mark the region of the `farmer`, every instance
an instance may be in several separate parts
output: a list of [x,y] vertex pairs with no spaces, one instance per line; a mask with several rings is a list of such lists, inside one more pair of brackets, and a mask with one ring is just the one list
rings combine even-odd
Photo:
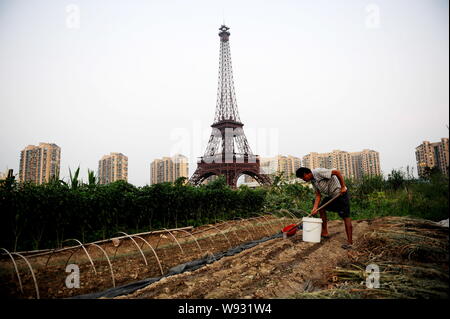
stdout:
[[[350,209],[348,192],[343,178],[339,170],[334,170],[322,168],[319,168],[311,170],[305,167],[300,167],[296,172],[296,176],[307,182],[311,181],[313,187],[315,191],[315,198],[312,211],[311,210],[312,215],[316,215],[319,212],[322,220],[322,231],[321,235],[326,238],[329,237],[327,226],[327,216],[326,211],[332,211],[337,212],[344,222],[347,239],[347,244],[342,245],[342,248],[347,249],[351,249],[353,244],[352,237],[352,225],[350,215]],[[341,195],[338,197],[328,205],[319,211],[316,211],[321,206],[339,194]],[[321,202],[322,195],[326,196]]]

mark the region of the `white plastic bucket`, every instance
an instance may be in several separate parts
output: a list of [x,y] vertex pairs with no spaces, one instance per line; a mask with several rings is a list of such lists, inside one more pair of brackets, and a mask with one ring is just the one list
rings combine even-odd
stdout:
[[302,219],[303,223],[303,231],[302,233],[303,241],[308,242],[320,243],[321,239],[322,219],[320,218],[315,218],[305,217]]

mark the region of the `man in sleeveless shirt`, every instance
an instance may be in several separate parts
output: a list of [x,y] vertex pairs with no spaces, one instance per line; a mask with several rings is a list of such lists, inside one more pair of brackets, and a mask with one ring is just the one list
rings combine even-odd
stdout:
[[[305,167],[301,167],[296,172],[296,176],[307,182],[311,182],[315,192],[315,199],[313,203],[312,215],[319,213],[322,220],[322,237],[328,238],[327,217],[326,211],[330,211],[337,212],[344,222],[347,239],[347,244],[342,245],[342,248],[347,249],[351,249],[353,244],[352,237],[352,224],[350,216],[350,207],[348,191],[343,178],[339,170],[336,170],[321,168],[311,170]],[[339,194],[340,196],[335,199],[335,200],[319,211],[317,209]]]

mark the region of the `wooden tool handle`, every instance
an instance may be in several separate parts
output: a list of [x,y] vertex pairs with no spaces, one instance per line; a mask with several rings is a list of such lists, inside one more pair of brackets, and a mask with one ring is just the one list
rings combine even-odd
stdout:
[[[340,196],[341,196],[341,193],[340,193],[334,197],[327,202],[316,210],[317,211],[319,211],[324,208]],[[295,226],[296,227],[298,227],[304,222],[302,221]],[[310,214],[305,217],[309,217],[313,214],[311,212]]]

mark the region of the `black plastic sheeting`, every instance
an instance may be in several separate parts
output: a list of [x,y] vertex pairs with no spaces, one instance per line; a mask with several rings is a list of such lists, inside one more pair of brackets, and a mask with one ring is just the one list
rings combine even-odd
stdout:
[[94,299],[104,297],[111,298],[132,293],[137,290],[145,287],[166,277],[182,273],[188,271],[193,271],[207,264],[217,261],[226,256],[232,256],[266,241],[284,236],[281,232],[269,237],[264,237],[261,239],[245,243],[230,249],[227,251],[208,255],[203,258],[192,261],[172,267],[165,276],[144,279],[140,281],[113,288],[100,292],[75,296],[69,299]]

